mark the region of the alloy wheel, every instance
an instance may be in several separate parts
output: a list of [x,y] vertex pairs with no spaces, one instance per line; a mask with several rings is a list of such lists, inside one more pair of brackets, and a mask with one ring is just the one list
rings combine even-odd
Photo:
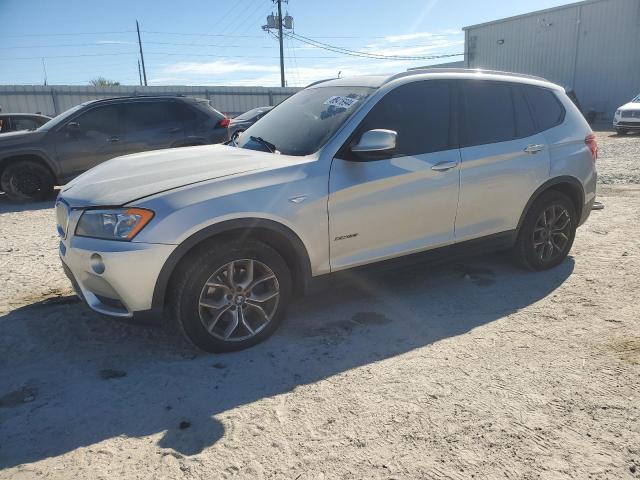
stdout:
[[571,236],[571,217],[566,208],[558,204],[554,204],[545,209],[539,216],[536,222],[533,233],[533,246],[539,260],[546,262],[551,261],[562,255],[568,243]]
[[25,195],[32,195],[38,192],[41,187],[41,182],[37,175],[25,169],[24,169],[17,172],[11,177],[9,182],[14,191],[19,192]]
[[228,342],[247,340],[262,331],[272,320],[277,310],[280,294],[279,283],[273,271],[262,262],[252,259],[238,259],[230,262],[221,267],[209,277],[202,289],[199,300],[199,315],[203,326],[213,337]]

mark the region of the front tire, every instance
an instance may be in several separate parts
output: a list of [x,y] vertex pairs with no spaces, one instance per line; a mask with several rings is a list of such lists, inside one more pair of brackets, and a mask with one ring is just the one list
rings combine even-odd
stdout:
[[54,179],[49,169],[37,161],[29,160],[22,160],[11,163],[4,169],[0,178],[0,187],[10,201],[17,202],[25,202],[40,201],[45,199],[51,195],[54,185]]
[[169,312],[185,336],[197,347],[208,352],[227,352],[245,349],[263,341],[275,331],[283,320],[291,295],[291,275],[286,263],[276,251],[264,243],[250,240],[240,244],[228,242],[212,244],[198,250],[181,266],[172,285],[169,301]]
[[616,132],[618,135],[623,136],[627,134],[629,130],[621,128],[616,128]]
[[577,215],[572,201],[563,193],[556,191],[547,191],[534,201],[521,227],[514,251],[518,263],[527,269],[535,271],[547,270],[560,264],[567,256],[573,243],[577,226]]

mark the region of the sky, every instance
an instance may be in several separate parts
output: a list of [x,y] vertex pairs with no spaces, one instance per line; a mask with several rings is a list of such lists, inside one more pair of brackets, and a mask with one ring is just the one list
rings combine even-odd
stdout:
[[[274,34],[261,30],[267,16],[275,10],[272,0],[111,0],[107,2],[84,0],[0,0],[0,84],[44,84],[45,74],[49,85],[86,85],[92,79],[102,77],[128,85],[139,85],[136,19],[140,23],[148,85],[213,85],[280,86],[278,41]],[[461,60],[464,47],[462,27],[572,2],[557,0],[289,0],[282,8],[294,18],[294,27],[284,41],[285,73],[288,86],[302,86],[319,79],[350,75],[399,72],[411,67]]]

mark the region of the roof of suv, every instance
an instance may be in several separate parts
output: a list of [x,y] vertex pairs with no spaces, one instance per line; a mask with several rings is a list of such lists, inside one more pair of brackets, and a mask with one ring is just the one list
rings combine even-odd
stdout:
[[189,97],[183,95],[177,94],[169,94],[165,95],[159,94],[161,95],[138,95],[117,97],[113,97],[104,99],[100,99],[92,100],[85,102],[84,105],[100,103],[119,102],[125,101],[148,100],[154,100],[177,99],[183,101],[208,102],[208,100],[199,98]]
[[26,117],[33,118],[33,117],[46,119],[50,119],[51,117],[42,114],[22,113],[18,113],[2,112],[4,113],[0,113],[0,117]]
[[378,88],[392,81],[402,78],[420,75],[426,75],[441,78],[469,78],[471,79],[482,78],[489,80],[498,80],[541,85],[551,88],[558,88],[558,86],[543,78],[535,76],[510,72],[477,69],[455,68],[427,68],[411,70],[391,75],[374,75],[358,76],[327,80],[318,82],[307,87],[312,88],[330,86],[360,86]]

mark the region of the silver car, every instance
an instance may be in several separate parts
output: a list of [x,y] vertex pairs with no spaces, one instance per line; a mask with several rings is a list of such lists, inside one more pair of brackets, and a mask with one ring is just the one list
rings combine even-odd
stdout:
[[498,72],[438,69],[406,72],[391,76],[372,76],[337,79],[316,84],[287,99],[241,135],[234,146],[204,146],[146,152],[112,159],[75,179],[62,190],[56,205],[62,263],[78,294],[93,310],[116,317],[163,316],[175,322],[194,345],[211,352],[238,350],[265,340],[278,326],[293,295],[306,293],[317,281],[343,270],[408,255],[417,262],[427,250],[430,255],[469,248],[511,249],[519,263],[530,270],[544,270],[558,265],[569,253],[577,227],[587,219],[595,199],[597,143],[588,124],[561,88],[540,78]]

